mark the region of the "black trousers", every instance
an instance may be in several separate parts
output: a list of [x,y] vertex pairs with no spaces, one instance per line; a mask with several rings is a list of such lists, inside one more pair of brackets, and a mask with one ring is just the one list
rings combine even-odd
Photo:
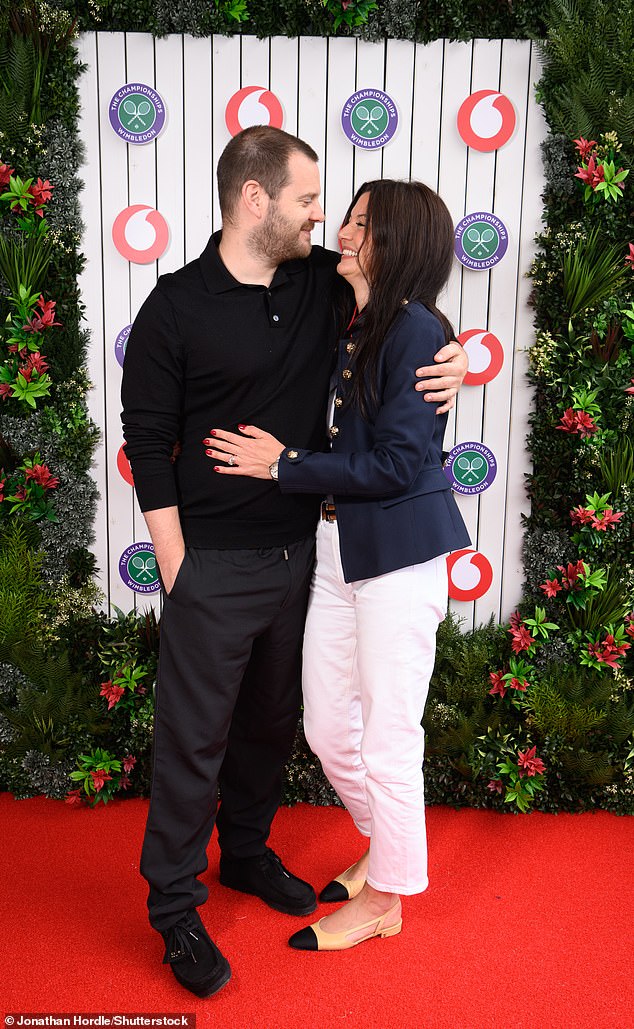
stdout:
[[188,550],[162,614],[154,735],[154,762],[151,798],[140,868],[149,885],[148,909],[152,926],[165,932],[183,913],[205,902],[209,890],[198,878],[207,868],[206,850],[216,817],[218,786],[221,800],[216,820],[222,854],[236,859],[264,853],[272,820],[280,802],[283,769],[292,745],[301,703],[301,652],[305,617],[314,556],[313,536],[285,547],[254,550]]

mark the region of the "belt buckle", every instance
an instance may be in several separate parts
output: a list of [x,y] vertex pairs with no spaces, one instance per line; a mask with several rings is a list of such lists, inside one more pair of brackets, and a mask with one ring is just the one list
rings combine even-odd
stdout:
[[336,521],[336,508],[334,503],[330,503],[324,500],[321,505],[321,519],[331,523]]

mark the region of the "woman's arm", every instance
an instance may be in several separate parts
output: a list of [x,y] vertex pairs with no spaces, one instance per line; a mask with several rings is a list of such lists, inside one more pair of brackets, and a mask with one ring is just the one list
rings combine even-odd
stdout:
[[[215,468],[221,474],[243,474],[263,478],[270,478],[269,466],[279,457],[279,483],[283,492],[326,493],[375,497],[397,495],[407,490],[420,473],[434,432],[445,425],[437,421],[435,405],[420,403],[420,398],[413,388],[413,367],[431,361],[444,339],[441,326],[435,317],[418,305],[405,310],[385,344],[382,399],[373,427],[374,442],[371,450],[333,453],[317,453],[286,446],[269,434],[250,426],[241,427],[244,436],[216,430],[205,443],[209,445],[208,456],[226,461],[232,457],[235,465]],[[350,429],[344,417],[337,444],[345,447],[344,433]]]

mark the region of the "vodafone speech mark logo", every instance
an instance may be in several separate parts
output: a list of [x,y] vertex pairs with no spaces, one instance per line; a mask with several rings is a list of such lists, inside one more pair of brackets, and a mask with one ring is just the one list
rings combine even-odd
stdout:
[[500,340],[492,333],[483,329],[470,329],[462,332],[457,336],[457,341],[463,345],[469,361],[469,369],[464,378],[464,384],[474,386],[483,385],[491,381],[499,374],[504,362],[504,352]]
[[457,125],[460,136],[468,146],[482,152],[489,152],[498,149],[506,144],[513,134],[516,124],[516,114],[512,102],[502,93],[485,89],[471,94],[460,107],[457,118]]
[[148,264],[164,255],[169,242],[169,228],[164,218],[156,209],[144,204],[138,204],[125,208],[115,219],[112,230],[112,238],[117,251],[131,263]]
[[116,460],[117,468],[121,476],[127,484],[134,487],[134,482],[130,463],[125,453],[125,442],[119,449]]
[[282,129],[284,117],[282,106],[276,95],[264,87],[258,86],[246,86],[241,89],[230,98],[225,111],[225,121],[228,130],[233,137],[247,127],[255,125],[266,125]]
[[454,600],[469,602],[480,598],[486,594],[493,582],[493,570],[487,558],[481,553],[469,548],[451,553],[447,559],[447,564],[449,584],[449,597]]

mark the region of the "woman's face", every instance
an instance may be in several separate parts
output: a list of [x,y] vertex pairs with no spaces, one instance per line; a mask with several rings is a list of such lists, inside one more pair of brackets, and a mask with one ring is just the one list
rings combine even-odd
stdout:
[[368,295],[369,285],[366,275],[366,271],[371,242],[370,234],[366,227],[367,210],[369,198],[369,193],[364,193],[357,201],[350,214],[349,219],[339,230],[338,237],[342,254],[340,262],[337,268],[338,273],[348,281],[353,288],[359,301],[359,293]]

